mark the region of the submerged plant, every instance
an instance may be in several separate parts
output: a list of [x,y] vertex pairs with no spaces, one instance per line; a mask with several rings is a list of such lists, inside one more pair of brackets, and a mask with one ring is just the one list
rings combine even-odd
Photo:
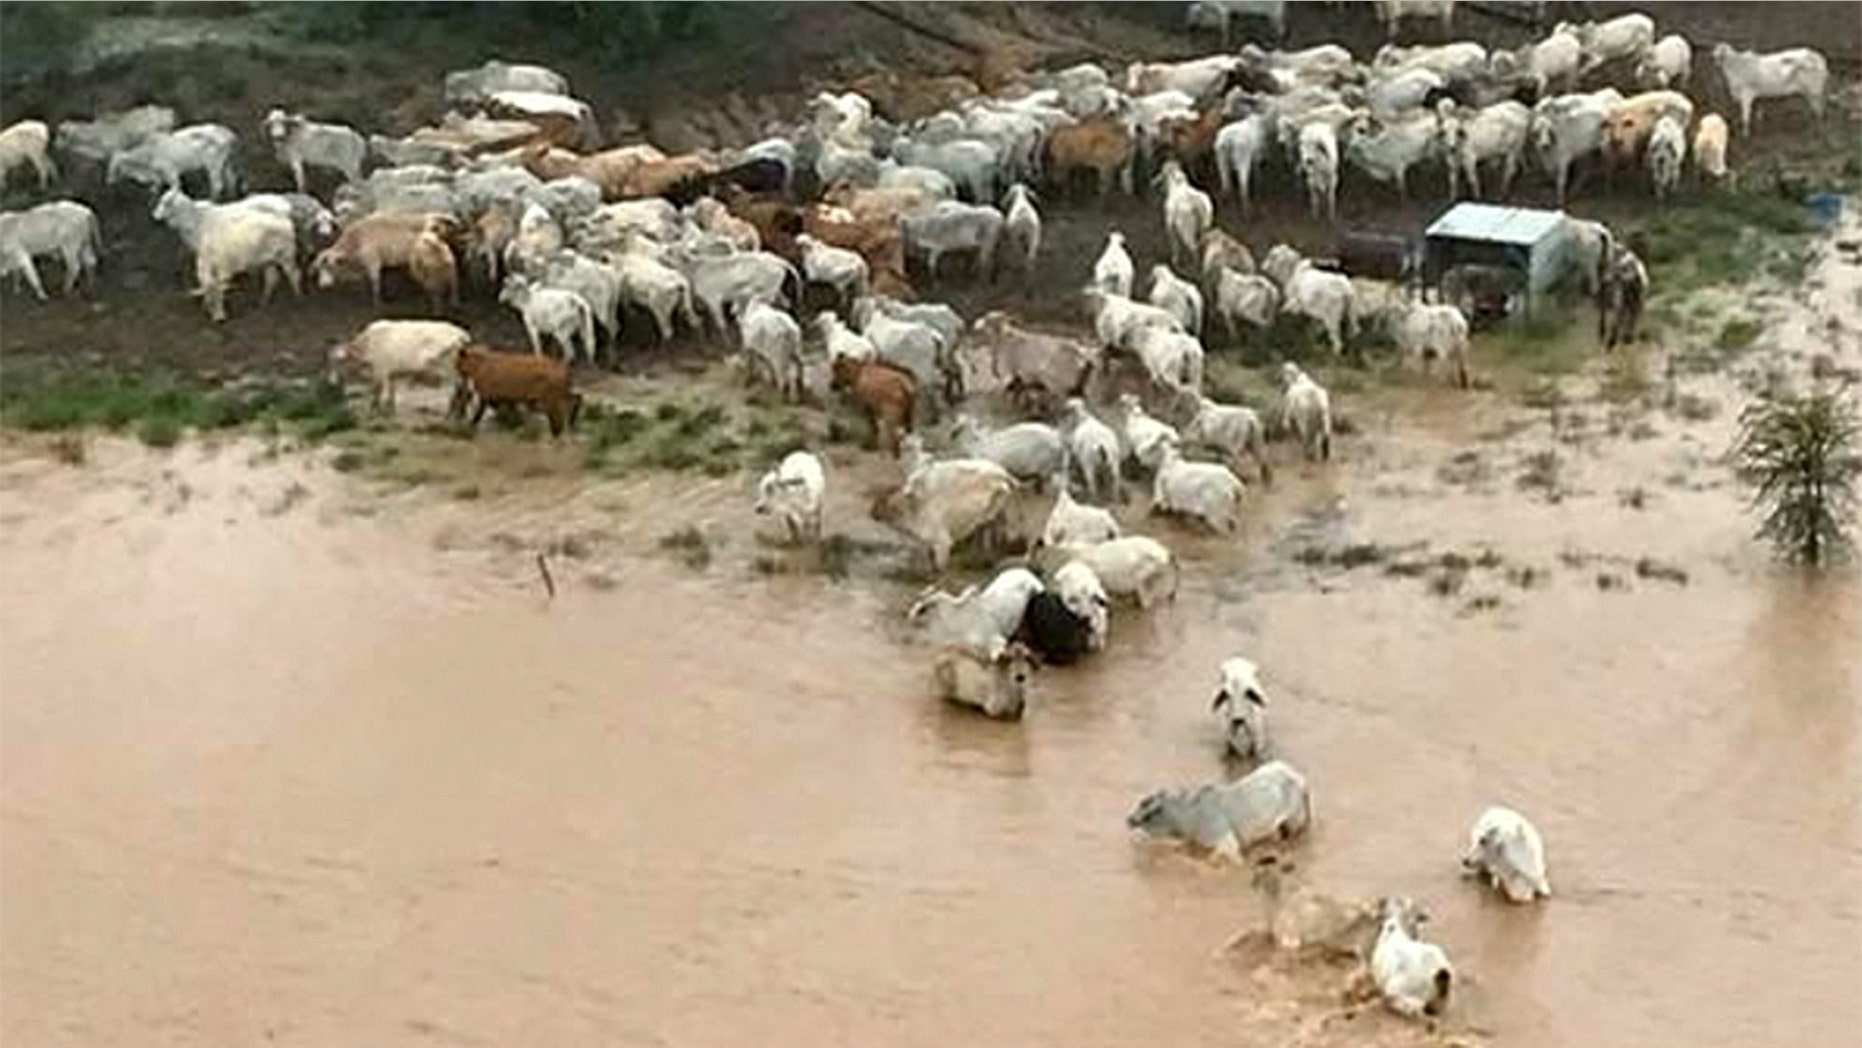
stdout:
[[1813,566],[1825,564],[1852,546],[1850,531],[1857,503],[1856,481],[1862,470],[1862,441],[1854,404],[1835,391],[1824,390],[1802,395],[1770,392],[1741,411],[1741,429],[1734,451],[1740,478],[1754,488],[1751,506],[1764,515],[1757,535],[1770,541],[1784,559]]

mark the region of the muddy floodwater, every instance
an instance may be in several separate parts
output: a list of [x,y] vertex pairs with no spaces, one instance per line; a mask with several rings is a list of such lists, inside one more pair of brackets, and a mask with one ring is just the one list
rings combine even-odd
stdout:
[[[744,481],[533,481],[468,502],[334,474],[314,452],[268,457],[246,441],[156,453],[99,438],[79,468],[20,443],[0,454],[0,1041],[29,1046],[200,1045],[1383,1045],[1441,1037],[1524,1046],[1837,1046],[1862,1031],[1862,587],[1853,571],[1810,580],[1769,563],[1716,456],[1731,432],[1731,380],[1701,379],[1724,410],[1694,426],[1657,412],[1647,439],[1560,440],[1578,421],[1425,387],[1358,404],[1361,432],[1328,471],[1285,465],[1237,543],[1146,524],[1185,558],[1184,589],[1172,607],[1115,617],[1112,650],[1092,666],[1046,673],[1026,721],[1005,727],[946,711],[927,694],[928,658],[896,625],[913,589],[869,573],[760,575]],[[1122,819],[1141,793],[1225,774],[1208,704],[1219,660],[1240,653],[1263,665],[1278,749],[1312,779],[1316,832],[1289,851],[1307,882],[1342,895],[1408,894],[1423,901],[1464,979],[1449,1025],[1434,1034],[1374,1010],[1341,1014],[1336,980],[1222,949],[1264,912],[1244,873],[1129,840]],[[1555,898],[1538,908],[1509,908],[1456,876],[1467,824],[1496,801],[1528,811],[1547,837]],[[1298,547],[1350,543],[1472,560],[1453,573],[1303,563]],[[840,448],[828,528],[878,536],[857,489],[886,467]],[[691,522],[716,538],[713,563],[698,572],[657,548],[658,537]],[[1563,462],[1556,499],[1515,479],[1547,447]],[[543,596],[533,551],[555,540],[555,600]],[[541,460],[574,451],[527,444],[511,453]]]

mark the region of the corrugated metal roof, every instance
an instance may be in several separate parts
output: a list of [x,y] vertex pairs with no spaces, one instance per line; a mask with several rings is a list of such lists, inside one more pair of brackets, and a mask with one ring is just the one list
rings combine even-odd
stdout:
[[1425,236],[1504,243],[1527,246],[1535,245],[1563,225],[1564,212],[1500,206],[1469,202],[1456,204],[1427,228]]

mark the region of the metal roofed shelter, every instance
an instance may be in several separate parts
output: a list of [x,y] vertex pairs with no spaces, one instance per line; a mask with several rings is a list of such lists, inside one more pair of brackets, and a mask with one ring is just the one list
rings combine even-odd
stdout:
[[1514,271],[1521,279],[1515,287],[1523,287],[1526,313],[1531,314],[1535,299],[1553,285],[1562,273],[1567,240],[1564,212],[1464,202],[1454,205],[1425,230],[1424,277],[1426,285],[1441,294],[1443,277],[1459,267],[1497,267]]

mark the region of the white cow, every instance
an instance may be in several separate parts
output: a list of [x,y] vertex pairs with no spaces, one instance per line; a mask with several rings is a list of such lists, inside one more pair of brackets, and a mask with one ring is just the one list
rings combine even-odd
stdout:
[[1463,874],[1484,877],[1512,903],[1526,903],[1552,894],[1547,876],[1543,842],[1538,831],[1524,816],[1509,808],[1494,806],[1484,810],[1473,825],[1461,862]]
[[985,652],[994,657],[1002,652],[1019,628],[1029,599],[1046,588],[1039,578],[1025,568],[1013,567],[1001,572],[984,587],[970,586],[956,596],[937,589],[928,590],[908,610],[907,619],[931,644],[962,645]]
[[1036,551],[1036,561],[1049,565],[1063,565],[1070,561],[1078,561],[1090,569],[1108,594],[1132,597],[1141,608],[1148,608],[1159,601],[1174,599],[1180,580],[1180,567],[1167,548],[1155,540],[1145,536],[1126,535],[1120,538],[1096,544],[1079,544],[1044,546]]
[[802,335],[799,324],[789,314],[766,303],[753,301],[746,306],[741,321],[744,351],[753,376],[759,370],[784,399],[801,400],[803,392],[803,363],[801,355]]
[[1088,498],[1097,501],[1109,497],[1122,501],[1124,497],[1119,438],[1114,430],[1089,412],[1083,399],[1079,397],[1069,397],[1062,412],[1071,467],[1079,471]]
[[1235,657],[1225,660],[1220,667],[1220,681],[1211,704],[1211,710],[1220,719],[1225,743],[1230,751],[1243,760],[1261,759],[1267,755],[1270,745],[1266,712],[1267,698],[1258,678],[1258,667],[1247,658]]
[[1407,200],[1407,174],[1410,169],[1439,153],[1440,131],[1435,114],[1416,113],[1404,118],[1380,121],[1366,115],[1347,123],[1344,142],[1346,158],[1367,175],[1378,181],[1395,186],[1401,198]]
[[1671,34],[1655,42],[1639,63],[1636,72],[1636,78],[1642,86],[1660,89],[1684,87],[1689,79],[1692,63],[1692,49],[1685,37],[1678,34]]
[[280,161],[292,172],[299,193],[307,192],[307,168],[316,167],[335,171],[349,181],[360,180],[369,145],[361,133],[345,125],[313,122],[301,115],[274,108],[267,113],[262,126]]
[[1240,863],[1242,849],[1271,840],[1286,840],[1305,832],[1311,823],[1311,800],[1305,777],[1286,762],[1276,760],[1265,763],[1237,781],[1202,786],[1196,790],[1158,790],[1141,799],[1127,819],[1127,826],[1154,838],[1174,838],[1203,848],[1219,859]]
[[1018,182],[1009,188],[1005,201],[1007,207],[1004,228],[1012,243],[1018,250],[1019,260],[1025,273],[1032,273],[1041,248],[1042,226],[1040,215],[1034,205],[1032,191],[1023,183]]
[[1436,360],[1446,361],[1459,388],[1468,388],[1470,382],[1467,357],[1470,333],[1469,323],[1460,309],[1452,304],[1429,304],[1402,300],[1390,322],[1391,331],[1403,358],[1419,360],[1425,373],[1432,369]]
[[1214,150],[1220,184],[1223,192],[1233,192],[1245,211],[1250,205],[1250,184],[1255,169],[1267,155],[1273,142],[1274,120],[1270,114],[1264,111],[1254,113],[1221,128],[1216,135]]
[[1124,235],[1116,229],[1108,233],[1106,244],[1095,264],[1093,274],[1093,286],[1116,295],[1130,297],[1135,276],[1135,268],[1125,245]]
[[1712,55],[1739,110],[1742,135],[1750,135],[1752,105],[1759,99],[1798,96],[1803,97],[1816,118],[1821,122],[1829,73],[1826,59],[1817,51],[1807,48],[1798,48],[1762,55],[1754,52],[1737,50],[1722,42],[1714,47]]
[[1566,200],[1571,166],[1580,158],[1598,152],[1603,147],[1605,119],[1624,99],[1613,87],[1587,94],[1568,94],[1540,100],[1533,110],[1531,133],[1535,151],[1543,167],[1553,175],[1560,205]]
[[1679,187],[1683,163],[1687,153],[1687,141],[1684,123],[1671,116],[1664,115],[1657,120],[1648,143],[1647,158],[1653,189],[1659,200]]
[[933,205],[901,216],[899,222],[906,248],[925,257],[927,274],[936,280],[938,263],[945,254],[958,251],[976,251],[978,275],[987,278],[994,272],[995,253],[1005,221],[1001,212],[987,205],[973,205],[955,201],[940,201]]
[[1170,238],[1170,255],[1173,264],[1194,264],[1203,235],[1213,224],[1213,204],[1208,194],[1194,187],[1178,161],[1172,158],[1165,163],[1159,177],[1165,191],[1163,206],[1164,223]]
[[1454,973],[1445,953],[1439,946],[1416,938],[1425,914],[1407,898],[1387,898],[1382,905],[1382,924],[1370,958],[1370,973],[1386,1005],[1399,1014],[1411,1017],[1440,1015],[1446,1007],[1454,980]]
[[1167,513],[1194,518],[1214,532],[1233,532],[1239,524],[1239,517],[1245,486],[1228,467],[1219,463],[1187,461],[1181,458],[1177,445],[1166,444],[1153,480],[1152,512]]
[[1122,444],[1127,456],[1135,460],[1147,470],[1154,471],[1160,466],[1168,450],[1180,446],[1181,438],[1174,428],[1146,413],[1139,398],[1133,393],[1120,394],[1118,402],[1122,426]]
[[1191,29],[1214,29],[1220,32],[1223,49],[1229,47],[1231,22],[1236,19],[1252,17],[1267,21],[1272,31],[1272,39],[1276,41],[1285,39],[1287,6],[1286,0],[1195,0],[1188,5],[1185,25]]
[[[1584,49],[1579,75],[1586,76],[1609,61],[1620,60],[1636,64],[1654,43],[1654,21],[1647,14],[1629,13],[1601,23],[1589,22],[1569,27],[1578,37]],[[1568,24],[1561,23],[1554,31],[1565,28]]]
[[1336,198],[1339,170],[1339,151],[1337,130],[1326,121],[1312,121],[1299,128],[1297,153],[1299,173],[1306,188],[1311,209],[1315,217],[1323,217],[1328,221],[1336,221]]
[[1042,530],[1039,541],[1042,545],[1089,544],[1108,541],[1121,537],[1122,532],[1117,521],[1108,510],[1075,502],[1063,484]]
[[1258,329],[1265,329],[1272,326],[1280,301],[1280,292],[1271,279],[1257,274],[1244,274],[1225,269],[1216,275],[1214,310],[1222,319],[1231,340],[1240,339],[1239,322],[1245,322]]
[[763,474],[758,483],[755,510],[756,514],[778,516],[784,523],[792,541],[820,540],[822,525],[822,509],[826,486],[826,470],[820,459],[812,453],[798,450],[789,454],[773,469]]
[[1265,482],[1271,479],[1271,469],[1265,454],[1265,428],[1258,414],[1251,408],[1240,405],[1222,404],[1204,396],[1198,398],[1196,412],[1182,430],[1183,439],[1189,443],[1221,449],[1227,455],[1238,470],[1244,457],[1252,458],[1261,479]]
[[1329,407],[1329,394],[1293,362],[1286,362],[1282,368],[1282,380],[1285,388],[1283,396],[1283,416],[1286,423],[1297,435],[1307,459],[1329,460],[1332,424]]
[[332,348],[329,359],[334,366],[354,359],[367,365],[374,383],[374,404],[392,413],[395,407],[395,381],[400,378],[421,377],[442,381],[456,377],[455,362],[459,350],[471,342],[471,334],[456,325],[444,322],[423,320],[377,320],[367,325],[351,339]]
[[1166,264],[1158,263],[1153,267],[1151,286],[1148,297],[1150,304],[1166,310],[1175,315],[1183,329],[1190,334],[1197,335],[1201,334],[1204,314],[1204,301],[1201,293],[1194,284],[1179,277]]
[[1438,109],[1443,144],[1448,154],[1451,198],[1458,196],[1460,180],[1465,177],[1471,197],[1481,197],[1479,169],[1483,162],[1498,160],[1502,164],[1498,197],[1507,196],[1522,159],[1531,123],[1531,111],[1522,103],[1510,99],[1467,113],[1445,99]]
[[1377,0],[1375,5],[1379,19],[1384,25],[1387,38],[1396,39],[1400,23],[1406,20],[1433,19],[1439,22],[1440,32],[1445,35],[1452,31],[1454,0]]
[[1335,356],[1342,356],[1348,339],[1356,337],[1357,324],[1350,280],[1345,275],[1318,269],[1292,249],[1282,245],[1275,245],[1263,261],[1262,270],[1280,286],[1282,311],[1314,320],[1320,324]]
[[35,257],[55,255],[63,262],[65,273],[64,294],[72,294],[81,278],[92,275],[97,265],[101,244],[100,228],[95,213],[84,205],[68,199],[42,204],[23,212],[0,212],[0,276],[18,273],[41,302],[47,297],[34,262]]

